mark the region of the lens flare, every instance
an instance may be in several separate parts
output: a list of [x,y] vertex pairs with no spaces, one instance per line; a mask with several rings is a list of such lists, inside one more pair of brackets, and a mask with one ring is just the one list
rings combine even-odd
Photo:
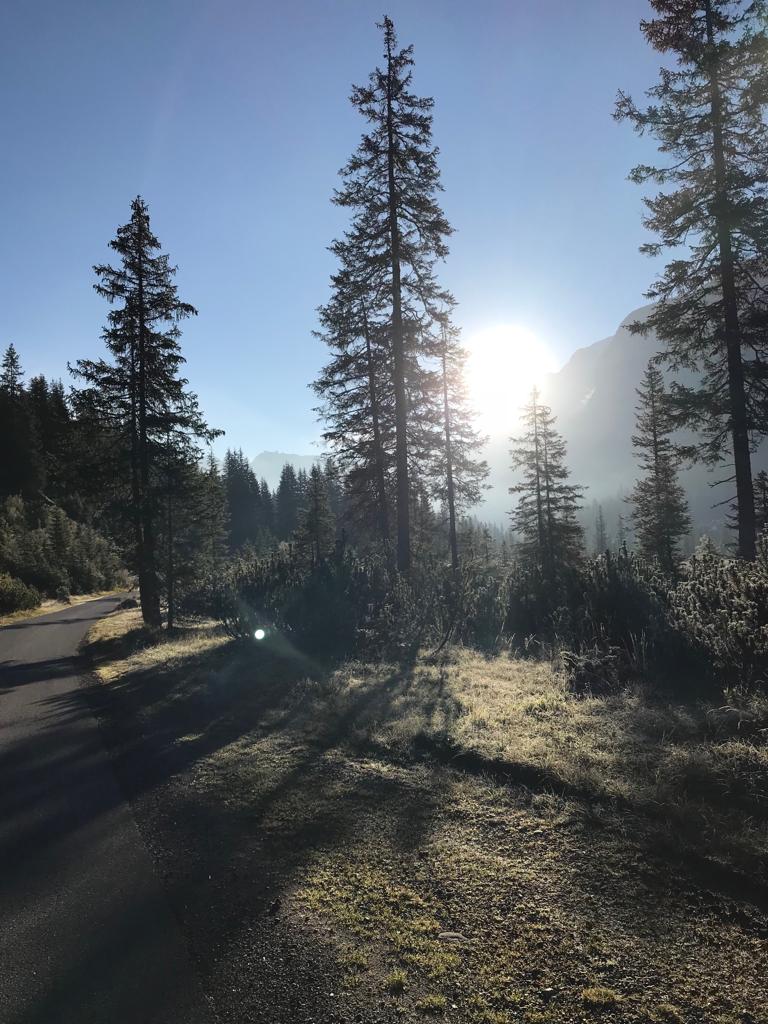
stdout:
[[266,635],[265,630],[261,628],[257,628],[254,633],[254,636],[257,641],[260,641],[264,639]]

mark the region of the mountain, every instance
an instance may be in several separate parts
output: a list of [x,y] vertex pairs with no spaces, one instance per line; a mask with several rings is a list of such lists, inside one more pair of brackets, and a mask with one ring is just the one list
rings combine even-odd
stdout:
[[309,471],[314,464],[325,461],[326,456],[321,453],[311,455],[279,452],[275,451],[263,451],[251,460],[251,466],[258,479],[265,478],[271,489],[276,487],[279,481],[281,470],[286,463],[291,463],[296,471],[303,469]]
[[[646,319],[652,307],[645,306],[635,310],[626,317],[613,335],[575,352],[561,370],[548,376],[542,386],[543,397],[557,418],[557,426],[569,446],[567,460],[574,481],[587,487],[585,518],[589,522],[592,502],[604,504],[610,530],[619,512],[626,514],[629,510],[623,499],[633,486],[637,469],[631,439],[635,422],[636,388],[650,357],[658,351],[659,345],[655,335],[642,336],[630,334],[629,323]],[[694,521],[699,530],[717,531],[722,525],[726,509],[712,507],[732,496],[732,486],[712,487],[715,482],[730,475],[728,464],[713,471],[698,465],[682,471],[681,478],[687,492]],[[504,522],[512,500],[507,491],[513,476],[509,468],[508,437],[492,438],[486,454],[491,470],[492,489],[477,514],[482,519]],[[767,452],[764,447],[753,459],[754,472],[768,466]]]
[[[652,306],[642,306],[626,316],[613,335],[576,351],[558,372],[547,376],[542,386],[543,397],[557,418],[557,426],[569,446],[567,460],[574,482],[587,487],[583,521],[589,532],[594,521],[594,504],[602,504],[610,533],[615,532],[618,515],[627,516],[630,510],[624,499],[634,484],[637,468],[631,440],[635,424],[636,387],[650,358],[660,348],[654,333],[644,337],[630,333],[629,324],[647,318]],[[712,486],[731,473],[728,464],[724,464],[713,471],[699,465],[683,470],[680,475],[688,496],[696,531],[720,534],[727,509],[715,506],[731,499],[733,485]],[[475,513],[482,520],[506,525],[512,501],[507,489],[512,482],[507,434],[490,439],[485,455],[490,467],[490,489]],[[307,469],[325,456],[263,452],[251,462],[258,477],[264,476],[272,487],[276,486],[284,462]],[[753,472],[768,468],[768,445],[764,445],[753,457]],[[510,434],[516,430],[518,410],[510,408]]]

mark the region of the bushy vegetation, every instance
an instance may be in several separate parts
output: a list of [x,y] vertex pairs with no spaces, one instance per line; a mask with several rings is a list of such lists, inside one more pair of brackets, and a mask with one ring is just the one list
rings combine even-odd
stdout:
[[568,670],[575,693],[608,692],[636,682],[695,693],[714,686],[756,688],[763,685],[768,664],[768,562],[744,563],[719,555],[705,542],[681,568],[679,578],[666,577],[656,565],[626,551],[608,553],[549,575],[539,566],[521,562],[506,567],[497,562],[466,561],[457,575],[446,562],[425,561],[406,579],[378,557],[359,558],[348,552],[314,563],[290,546],[266,558],[241,559],[225,574],[196,594],[190,609],[214,615],[234,637],[252,640],[257,628],[278,635],[307,656],[326,658],[410,657],[420,650],[441,649],[449,642],[489,652],[508,649],[533,657],[556,657]]
[[9,614],[17,611],[34,609],[40,605],[40,594],[35,588],[26,586],[22,581],[5,573],[0,573],[0,614]]
[[36,607],[42,595],[50,597],[65,597],[71,594],[89,593],[114,587],[122,580],[121,563],[114,546],[92,527],[72,520],[59,507],[47,502],[25,500],[19,496],[7,498],[0,508],[0,610],[5,613]]
[[765,688],[768,677],[768,551],[764,538],[760,546],[760,557],[754,562],[722,558],[707,544],[700,545],[695,555],[683,565],[683,578],[669,593],[670,620],[677,631],[689,638],[724,685],[731,687]]

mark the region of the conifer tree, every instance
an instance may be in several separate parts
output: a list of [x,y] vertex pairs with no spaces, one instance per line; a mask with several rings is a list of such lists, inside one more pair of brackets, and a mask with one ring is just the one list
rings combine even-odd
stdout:
[[319,310],[322,330],[316,334],[331,348],[331,359],[312,386],[324,403],[318,410],[327,424],[323,436],[345,476],[353,521],[377,536],[387,551],[391,541],[390,509],[394,463],[394,402],[388,329],[372,319],[368,305],[373,298],[366,294],[366,281],[355,282],[355,268],[364,271],[365,261],[358,258],[358,268],[349,265],[352,255],[351,246],[338,253],[348,264],[331,279],[334,293],[330,302]]
[[11,343],[4,354],[0,376],[0,436],[2,436],[3,454],[0,460],[0,496],[5,497],[19,493],[27,497],[37,496],[45,484],[45,464],[36,421],[28,399],[28,393],[24,386],[24,377],[19,355]]
[[479,457],[478,453],[487,440],[475,429],[468,402],[465,380],[466,351],[461,344],[458,332],[446,318],[440,326],[439,373],[442,395],[442,442],[438,448],[439,455],[436,466],[436,496],[445,502],[448,516],[448,536],[453,572],[459,568],[459,549],[457,533],[457,517],[468,508],[479,503],[485,480],[489,472],[487,463]]
[[755,558],[755,518],[750,459],[750,434],[768,431],[768,379],[764,370],[768,352],[767,312],[768,240],[768,134],[764,114],[768,98],[768,39],[764,31],[764,4],[738,0],[650,0],[656,17],[640,23],[643,33],[653,48],[675,59],[674,67],[662,67],[659,83],[648,91],[652,103],[644,110],[620,92],[615,117],[629,120],[640,134],[651,133],[670,162],[663,166],[638,166],[632,171],[631,180],[663,186],[659,194],[645,200],[648,210],[645,223],[660,239],[642,248],[654,256],[669,248],[683,247],[688,252],[672,260],[647,296],[657,302],[648,320],[634,326],[641,334],[654,329],[665,346],[663,358],[672,369],[698,370],[700,382],[693,387],[675,386],[671,393],[678,423],[704,432],[701,443],[691,447],[691,453],[711,462],[720,461],[730,446],[734,467],[739,556]]
[[352,224],[344,238],[331,246],[343,267],[354,266],[354,281],[364,281],[371,308],[388,330],[394,417],[395,456],[396,555],[398,568],[405,573],[410,569],[411,553],[408,417],[419,417],[420,409],[409,407],[407,389],[407,323],[418,323],[421,331],[413,333],[414,344],[435,318],[437,308],[451,299],[437,287],[433,264],[447,254],[445,239],[452,231],[435,198],[441,187],[432,135],[432,99],[417,97],[411,90],[413,47],[399,49],[392,20],[386,17],[380,26],[384,34],[384,66],[373,71],[367,85],[354,87],[351,100],[369,125],[360,145],[342,171],[344,185],[335,195],[335,203],[354,212]]
[[170,265],[168,256],[160,253],[160,243],[151,230],[147,204],[138,196],[131,204],[131,221],[119,228],[110,245],[120,258],[119,266],[98,265],[94,268],[97,278],[96,291],[112,305],[103,337],[112,360],[79,360],[71,372],[86,385],[74,398],[77,409],[95,415],[116,441],[117,473],[128,470],[131,491],[125,503],[132,519],[135,557],[143,619],[149,626],[161,625],[160,590],[157,544],[157,523],[161,505],[161,461],[171,440],[177,445],[212,439],[218,433],[205,424],[195,395],[187,390],[187,381],[178,375],[184,360],[179,345],[180,321],[196,313],[194,307],[180,300],[173,278],[177,269]]
[[73,489],[76,485],[71,464],[72,419],[61,381],[48,382],[43,375],[32,377],[26,392],[26,404],[34,426],[43,465],[46,495],[59,503],[64,502],[71,509],[73,502]]
[[754,484],[756,504],[756,523],[758,532],[763,533],[768,527],[768,474],[764,469],[757,473]]
[[272,540],[275,533],[275,521],[274,498],[266,479],[262,477],[259,483],[261,526],[267,536]]
[[301,504],[301,496],[299,482],[294,467],[290,464],[286,463],[283,467],[277,489],[274,496],[275,518],[275,530],[277,538],[284,541],[290,540],[297,529]]
[[202,492],[200,504],[200,514],[205,534],[205,562],[210,571],[217,572],[225,560],[227,548],[227,530],[228,526],[227,507],[224,485],[217,461],[212,451],[209,451],[202,477]]
[[330,505],[326,477],[321,467],[316,463],[308,473],[303,505],[300,514],[296,537],[298,549],[305,552],[311,564],[316,565],[325,559],[333,552],[335,537],[335,525],[334,518]]
[[5,394],[14,399],[20,398],[23,390],[23,373],[19,355],[12,342],[7,348],[3,356],[0,372],[0,388]]
[[519,546],[524,557],[538,564],[549,574],[555,573],[560,566],[575,563],[582,554],[582,531],[575,517],[581,506],[582,488],[568,483],[569,472],[565,463],[566,445],[555,428],[555,419],[549,407],[541,403],[538,390],[534,388],[529,402],[523,409],[522,422],[525,429],[521,436],[511,438],[514,446],[510,451],[513,472],[521,471],[522,480],[509,488],[510,493],[519,495],[517,506],[511,513],[511,525],[521,539]]
[[226,500],[228,524],[229,550],[234,553],[256,542],[259,527],[260,489],[254,473],[242,449],[226,451],[223,467],[223,484]]
[[650,362],[640,385],[636,390],[639,400],[637,407],[636,433],[632,437],[632,444],[637,454],[643,476],[636,483],[628,499],[633,505],[632,517],[641,551],[649,559],[657,558],[667,572],[672,572],[678,559],[679,541],[690,531],[691,525],[685,493],[677,478],[679,459],[671,438],[673,425],[662,372]]

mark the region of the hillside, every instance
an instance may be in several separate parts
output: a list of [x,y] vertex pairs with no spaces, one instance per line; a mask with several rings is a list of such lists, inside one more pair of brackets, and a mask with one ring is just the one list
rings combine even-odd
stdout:
[[258,479],[265,479],[272,490],[278,486],[281,470],[286,463],[293,465],[296,470],[304,469],[309,471],[314,464],[323,461],[326,457],[323,453],[309,454],[300,454],[275,451],[262,451],[251,460],[251,466]]
[[[617,513],[629,511],[623,500],[635,481],[636,465],[631,443],[635,417],[635,388],[650,357],[659,349],[655,335],[643,337],[631,334],[629,324],[648,315],[650,305],[633,310],[624,318],[613,335],[575,351],[558,373],[548,375],[543,385],[544,397],[557,417],[558,427],[568,443],[568,462],[574,480],[586,488],[584,521],[588,528],[592,521],[592,505],[596,502],[603,504],[610,530],[614,529]],[[723,522],[723,509],[715,506],[729,498],[728,486],[714,487],[715,482],[730,474],[727,465],[715,471],[697,465],[681,472],[697,532],[720,533]],[[508,491],[512,478],[509,463],[509,440],[506,434],[491,438],[486,454],[491,470],[489,480],[491,487],[477,513],[480,519],[505,524],[511,501]],[[265,478],[272,488],[276,487],[283,464],[290,463],[297,469],[308,469],[326,456],[322,454],[299,454],[265,450],[250,461],[257,478]],[[763,449],[754,456],[754,470],[768,468],[768,453]],[[510,408],[510,434],[514,429],[516,410]]]
[[[549,375],[543,386],[544,397],[558,418],[558,427],[568,443],[568,461],[574,480],[587,487],[586,502],[602,502],[606,507],[610,527],[635,479],[636,467],[631,441],[635,416],[635,389],[649,358],[659,349],[655,335],[641,337],[630,333],[629,324],[648,315],[650,305],[633,310],[621,323],[613,335],[576,351],[558,373]],[[713,488],[713,483],[730,473],[726,465],[716,472],[695,465],[682,474],[697,529],[715,531],[721,528],[724,510],[712,506],[729,498],[728,486]],[[503,521],[511,504],[507,489],[511,480],[507,436],[491,439],[487,456],[491,469],[492,488],[479,512],[480,518]],[[768,467],[768,459],[764,450],[755,456],[755,470]]]

